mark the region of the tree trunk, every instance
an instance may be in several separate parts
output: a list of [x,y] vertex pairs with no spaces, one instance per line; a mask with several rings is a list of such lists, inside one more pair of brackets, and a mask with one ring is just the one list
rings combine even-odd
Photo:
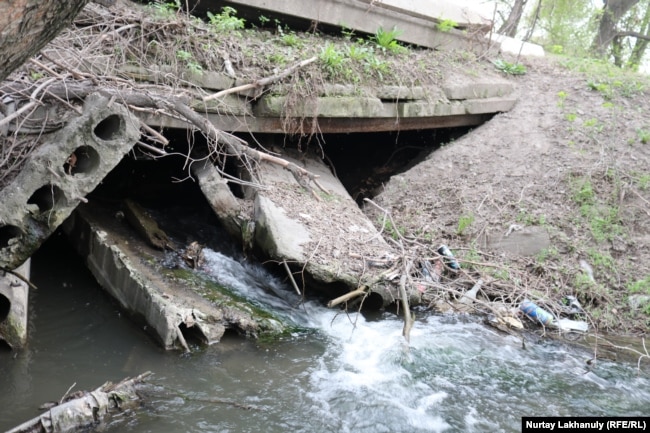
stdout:
[[15,0],[13,1],[0,1],[0,43],[0,81],[4,80],[9,74],[38,52],[64,28],[70,24],[73,19],[89,0],[50,1],[36,0]]
[[650,5],[647,5],[643,20],[639,32],[645,35],[646,39],[641,38],[637,38],[635,43],[631,54],[627,62],[627,67],[634,70],[638,70],[639,67],[648,45],[650,37]]
[[507,19],[499,29],[497,33],[514,38],[517,32],[518,27],[523,13],[524,8],[528,0],[515,0],[515,4],[513,6]]
[[603,57],[607,54],[607,49],[612,43],[617,34],[616,26],[625,13],[629,11],[640,0],[607,0],[604,5],[600,22],[598,32],[592,44],[592,52],[599,57]]

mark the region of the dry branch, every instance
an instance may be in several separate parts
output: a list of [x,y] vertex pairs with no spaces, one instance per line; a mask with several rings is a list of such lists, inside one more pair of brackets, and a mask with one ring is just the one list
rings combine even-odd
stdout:
[[364,285],[364,287],[347,293],[328,302],[327,307],[331,308],[342,303],[359,296],[366,295],[368,287]]
[[319,57],[314,56],[302,61],[275,75],[264,78],[248,84],[226,89],[203,98],[204,102],[220,98],[226,95],[263,87],[278,81],[286,77],[292,73],[297,69],[305,66],[316,61]]
[[93,391],[83,393],[77,397],[64,402],[51,408],[44,413],[6,432],[7,433],[48,433],[54,431],[76,431],[102,421],[113,413],[129,408],[135,408],[141,404],[140,398],[138,394],[138,388],[152,372],[146,372],[134,378],[127,378],[116,384],[108,382]]
[[412,264],[409,260],[404,266],[404,271],[400,279],[399,287],[400,293],[401,302],[403,310],[404,320],[403,335],[407,342],[410,342],[410,332],[413,325],[413,319],[412,314],[410,310],[409,301],[406,290],[406,283],[410,270]]
[[133,107],[162,110],[162,114],[172,113],[200,130],[214,143],[224,144],[228,151],[229,155],[233,155],[246,163],[246,158],[255,161],[264,161],[279,165],[290,171],[298,183],[313,193],[309,185],[311,181],[326,193],[330,192],[318,182],[318,176],[299,166],[282,158],[261,152],[248,146],[247,142],[233,135],[218,129],[204,116],[192,109],[189,105],[191,98],[189,92],[180,93],[169,95],[169,89],[162,86],[155,86],[152,91],[143,91],[98,85],[90,80],[50,82],[51,78],[48,82],[49,86],[43,91],[43,85],[35,86],[31,84],[20,82],[14,82],[4,83],[0,88],[0,93],[15,95],[16,99],[30,92],[32,97],[40,91],[45,93],[42,98],[52,97],[82,100],[92,93],[99,93],[133,109]]

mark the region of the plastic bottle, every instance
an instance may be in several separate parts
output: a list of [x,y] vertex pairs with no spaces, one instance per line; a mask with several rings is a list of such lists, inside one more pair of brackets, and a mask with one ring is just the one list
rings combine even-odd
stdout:
[[458,270],[460,269],[460,265],[449,248],[445,245],[443,244],[438,248],[437,252],[446,258],[445,262],[451,269]]
[[554,316],[534,303],[528,300],[524,300],[520,306],[520,310],[524,312],[527,316],[534,320],[536,320],[545,326],[554,326]]

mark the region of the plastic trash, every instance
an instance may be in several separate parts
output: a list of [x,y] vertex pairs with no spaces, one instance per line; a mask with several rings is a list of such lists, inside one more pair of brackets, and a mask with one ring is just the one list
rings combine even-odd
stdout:
[[585,322],[562,318],[558,322],[558,328],[563,331],[570,331],[587,332],[588,328],[588,324]]
[[571,295],[567,295],[562,299],[562,303],[564,307],[565,312],[570,315],[575,314],[583,313],[584,311],[581,306],[579,302],[575,297]]
[[553,326],[555,319],[553,315],[549,312],[540,307],[534,303],[528,300],[524,300],[520,305],[520,310],[524,312],[530,318],[537,321],[545,326]]
[[451,269],[458,270],[460,269],[460,265],[449,248],[445,245],[443,244],[438,248],[437,252],[443,256],[445,257],[445,264],[447,264]]
[[466,304],[472,304],[476,299],[478,291],[481,287],[483,283],[482,279],[479,279],[470,290],[464,293],[458,301],[459,303]]

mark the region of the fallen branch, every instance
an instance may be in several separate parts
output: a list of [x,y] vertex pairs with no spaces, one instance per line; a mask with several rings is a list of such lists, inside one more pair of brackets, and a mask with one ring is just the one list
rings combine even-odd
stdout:
[[289,278],[294,288],[299,296],[302,296],[302,293],[301,293],[299,288],[288,265],[286,260],[283,260],[283,264]]
[[401,276],[399,286],[401,302],[403,310],[404,320],[404,325],[402,334],[405,338],[407,342],[410,342],[410,332],[413,325],[413,318],[410,310],[409,301],[406,290],[406,281],[409,274],[412,262],[408,261],[404,267],[404,271]]
[[31,289],[36,290],[38,289],[36,285],[35,285],[25,277],[17,272],[13,270],[4,267],[0,267],[0,270],[6,273],[12,274],[13,275],[24,282],[24,283],[28,285]]
[[364,287],[347,293],[328,302],[327,307],[331,308],[342,303],[359,296],[366,295],[368,287]]
[[75,431],[103,421],[113,413],[117,413],[130,408],[135,408],[141,405],[140,397],[137,392],[138,386],[142,384],[145,378],[153,373],[146,372],[134,378],[127,378],[116,384],[108,382],[93,391],[87,392],[77,397],[56,405],[40,415],[6,432],[7,433],[49,433],[55,431]]
[[204,102],[220,98],[226,95],[256,88],[260,88],[285,78],[297,69],[305,66],[317,60],[317,55],[293,65],[280,73],[267,77],[245,85],[238,86],[228,89],[223,90],[203,98]]

